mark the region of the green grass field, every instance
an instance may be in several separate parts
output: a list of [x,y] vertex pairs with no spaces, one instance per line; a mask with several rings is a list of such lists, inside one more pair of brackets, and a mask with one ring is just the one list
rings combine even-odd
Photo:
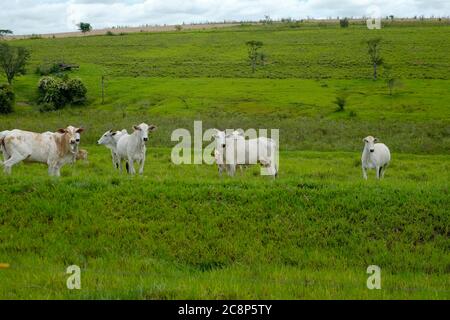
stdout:
[[[63,167],[61,179],[47,178],[45,165],[18,165],[11,176],[0,175],[0,263],[9,263],[11,267],[0,271],[0,299],[395,299],[450,299],[449,182],[450,170],[450,25],[394,26],[372,31],[357,25],[346,29],[329,26],[274,25],[270,26],[244,26],[225,29],[56,39],[16,40],[10,44],[28,47],[32,53],[28,74],[15,80],[17,103],[14,114],[0,116],[0,130],[18,128],[36,131],[52,131],[70,124],[85,127],[81,146],[89,151],[89,162]],[[175,165],[170,162],[171,132],[177,128],[192,128],[194,120],[203,120],[203,128],[280,128],[280,177],[276,180],[260,176],[257,167],[247,169],[242,176],[220,178],[214,165]],[[87,83],[89,103],[80,107],[70,107],[58,112],[40,113],[35,102],[38,77],[33,72],[40,63],[61,59],[80,65],[80,70],[69,73]],[[134,177],[119,174],[112,167],[109,151],[94,144],[106,130],[128,128],[143,121],[158,125],[158,131],[151,136],[145,175]],[[390,147],[393,158],[384,180],[376,182],[373,171],[365,182],[359,169],[363,136],[375,135]],[[382,54],[402,83],[390,96],[381,67],[378,81],[371,80],[372,72],[363,40],[377,35],[383,38]],[[253,75],[246,59],[245,40],[262,40],[269,61]],[[82,268],[82,289],[73,291],[66,289],[66,268],[74,263]],[[378,265],[382,271],[382,290],[367,290],[367,266]],[[349,95],[344,112],[336,112],[333,100],[341,93]],[[101,104],[100,76],[106,75],[106,100]]]

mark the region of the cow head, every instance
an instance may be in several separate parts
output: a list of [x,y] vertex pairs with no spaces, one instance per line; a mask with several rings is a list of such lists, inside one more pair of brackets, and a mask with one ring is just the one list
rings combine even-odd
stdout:
[[226,143],[227,139],[231,138],[235,139],[244,137],[242,130],[238,130],[234,131],[231,133],[226,133],[225,131],[221,131],[217,129],[214,129],[215,131],[214,137],[216,142],[216,149],[219,150],[223,149],[226,147]]
[[363,139],[364,144],[365,142],[365,147],[368,151],[373,152],[374,152],[375,149],[374,148],[375,143],[379,142],[378,141],[378,139],[373,137],[374,136],[367,136],[367,137]]
[[81,133],[85,130],[82,128],[76,128],[72,126],[68,126],[68,127],[64,129],[60,129],[56,132],[61,133],[63,137],[62,142],[69,148],[71,153],[77,153],[78,147],[78,146],[80,142]]
[[135,136],[136,134],[142,142],[145,143],[148,141],[148,134],[154,131],[158,128],[154,125],[148,125],[145,123],[140,123],[142,124],[133,126]]
[[98,145],[110,145],[115,144],[115,142],[114,138],[117,133],[117,132],[110,130],[106,132],[102,135],[102,136],[98,141]]
[[214,138],[216,142],[216,148],[217,150],[221,150],[225,148],[226,146],[226,135],[225,131],[221,131],[217,129],[213,129],[215,130]]

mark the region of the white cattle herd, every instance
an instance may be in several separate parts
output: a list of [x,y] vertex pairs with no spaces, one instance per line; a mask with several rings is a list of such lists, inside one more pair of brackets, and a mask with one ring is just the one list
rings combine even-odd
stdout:
[[[47,164],[49,176],[60,176],[60,168],[66,164],[71,164],[80,159],[87,160],[88,152],[83,149],[79,149],[81,134],[85,129],[69,126],[64,129],[60,129],[55,132],[36,133],[17,129],[0,132],[0,150],[3,155],[4,161],[0,163],[4,168],[5,174],[10,174],[13,166],[21,162],[34,162]],[[236,131],[228,134],[224,131],[216,130],[214,135],[215,143],[214,156],[220,176],[225,171],[231,176],[235,175],[237,166],[242,171],[244,167],[254,164],[260,164],[266,171],[266,175],[278,177],[277,145],[273,139],[262,137],[247,140],[242,132]],[[129,134],[126,129],[119,131],[110,130],[104,133],[98,141],[98,145],[103,145],[110,149],[113,166],[121,172],[125,161],[127,172],[132,175],[136,173],[134,166],[136,162],[139,166],[139,174],[143,174],[146,156],[146,145],[149,139],[149,134],[157,130],[156,126],[143,123],[133,126],[133,133]],[[367,179],[367,169],[376,169],[376,175],[378,179],[383,178],[386,168],[391,160],[390,151],[384,143],[377,143],[378,139],[370,136],[363,139],[364,147],[361,158],[363,178]]]

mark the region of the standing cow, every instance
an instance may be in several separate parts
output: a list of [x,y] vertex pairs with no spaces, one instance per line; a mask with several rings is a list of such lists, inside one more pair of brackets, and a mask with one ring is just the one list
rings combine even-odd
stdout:
[[377,179],[383,178],[386,169],[391,159],[390,150],[385,144],[381,143],[377,143],[378,139],[372,136],[368,136],[362,140],[365,145],[363,151],[361,159],[362,164],[363,178],[367,180],[367,174],[366,170],[374,168],[376,169],[376,175]]
[[5,173],[10,174],[13,166],[18,163],[23,162],[31,162],[44,163],[48,165],[48,174],[51,176],[60,176],[60,170],[62,166],[68,163],[73,163],[78,152],[78,147],[80,140],[80,135],[84,129],[71,126],[64,129],[60,129],[54,133],[49,132],[41,133],[36,133],[17,129],[0,133],[0,140],[1,150],[4,156],[3,164]]
[[267,170],[267,174],[275,178],[278,176],[277,154],[277,145],[274,139],[262,137],[251,139],[246,139],[242,134],[237,131],[227,135],[222,131],[216,130],[216,148],[215,153],[216,161],[219,160],[219,172],[223,171],[223,168],[226,168],[230,176],[234,176],[236,171],[236,167],[240,166],[242,171],[242,166],[247,165],[261,164]]
[[148,125],[145,123],[141,123],[143,124],[133,126],[134,133],[130,134],[126,134],[122,135],[117,143],[117,154],[119,162],[119,168],[122,172],[122,160],[126,160],[126,167],[128,173],[134,175],[136,172],[134,166],[134,162],[137,162],[139,165],[139,174],[143,175],[146,156],[146,144],[148,140],[149,133],[154,131],[158,128],[153,125]]
[[100,139],[99,138],[98,143],[99,145],[103,145],[106,147],[111,150],[112,161],[114,168],[118,169],[120,164],[120,160],[117,154],[117,144],[119,140],[123,135],[128,134],[127,130],[123,129],[122,131],[114,131],[110,130],[104,133]]

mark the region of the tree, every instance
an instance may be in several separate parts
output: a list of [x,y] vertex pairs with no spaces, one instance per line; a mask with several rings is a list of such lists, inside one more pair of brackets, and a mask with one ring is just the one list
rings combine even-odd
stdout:
[[375,38],[367,40],[368,49],[368,53],[370,58],[371,63],[373,66],[373,75],[375,81],[377,78],[377,66],[381,65],[383,64],[383,60],[380,54],[380,44],[382,39],[380,38]]
[[13,80],[16,75],[22,75],[26,73],[25,67],[30,55],[29,51],[22,47],[13,47],[5,43],[0,43],[0,68],[2,68],[4,72],[8,82],[11,86]]
[[92,31],[92,27],[90,23],[87,23],[81,22],[77,25],[79,29],[84,35],[84,33]]
[[252,68],[252,72],[255,72],[256,68],[256,66],[261,58],[261,54],[257,51],[264,45],[261,41],[257,41],[253,40],[251,41],[247,41],[246,44],[248,48],[248,57],[250,61]]
[[10,30],[4,29],[0,29],[0,39],[4,37],[3,36],[7,35],[8,34],[12,34],[14,33]]

